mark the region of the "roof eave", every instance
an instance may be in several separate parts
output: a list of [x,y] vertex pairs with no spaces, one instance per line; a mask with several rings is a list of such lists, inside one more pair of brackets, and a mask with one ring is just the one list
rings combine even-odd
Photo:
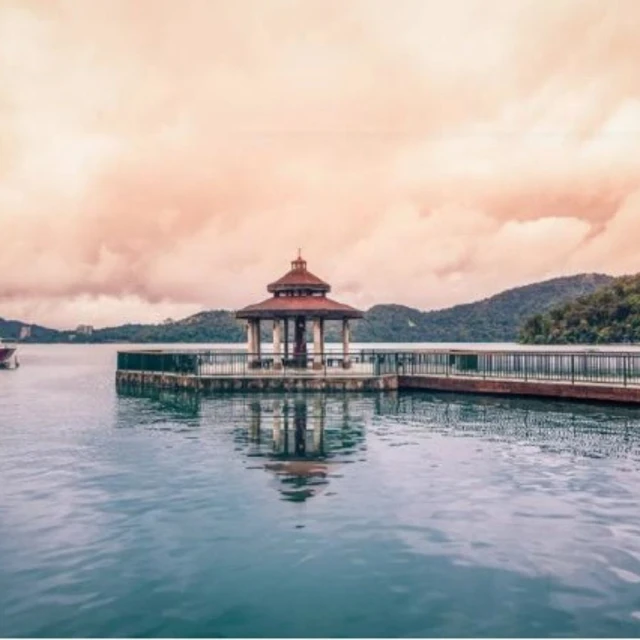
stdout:
[[327,320],[360,319],[364,317],[364,312],[356,309],[346,309],[342,310],[326,309],[307,310],[301,309],[256,309],[246,308],[236,312],[235,317],[242,320],[253,319],[267,319],[290,318],[301,316],[305,316],[315,318],[321,318]]
[[294,283],[296,284],[275,282],[267,285],[267,291],[270,293],[290,291],[302,290],[326,292],[330,292],[331,288],[329,284],[313,283]]

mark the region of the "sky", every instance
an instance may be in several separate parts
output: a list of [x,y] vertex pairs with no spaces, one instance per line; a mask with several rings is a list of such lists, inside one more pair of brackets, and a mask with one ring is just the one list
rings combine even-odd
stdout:
[[0,316],[57,327],[163,321],[210,308],[238,308],[267,297],[266,284],[283,274],[301,246],[310,270],[331,283],[333,297],[362,308],[390,301],[429,310],[479,299],[513,286],[580,272],[633,273],[640,270],[640,1],[636,0],[139,0],[0,0]]

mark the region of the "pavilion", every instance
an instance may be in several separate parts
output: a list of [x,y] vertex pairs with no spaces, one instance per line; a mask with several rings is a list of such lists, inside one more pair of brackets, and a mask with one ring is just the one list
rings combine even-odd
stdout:
[[[350,306],[333,300],[327,296],[331,289],[330,285],[307,270],[307,263],[299,253],[297,259],[291,262],[291,268],[285,275],[267,286],[267,291],[273,295],[259,303],[248,306],[236,312],[236,317],[247,321],[248,351],[250,361],[256,366],[260,366],[261,358],[261,334],[260,329],[262,320],[273,322],[273,360],[275,369],[285,366],[306,368],[308,361],[306,331],[307,319],[313,323],[313,353],[311,359],[312,367],[316,369],[322,368],[325,362],[324,334],[326,320],[342,321],[342,360],[344,368],[349,368],[350,320],[363,317],[363,312]],[[290,346],[290,321],[293,325],[293,341]]]

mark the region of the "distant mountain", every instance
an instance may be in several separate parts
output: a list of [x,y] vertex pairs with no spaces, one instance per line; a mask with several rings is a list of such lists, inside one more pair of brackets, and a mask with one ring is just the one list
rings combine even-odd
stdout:
[[21,340],[21,332],[24,330],[28,332],[28,337],[22,338],[23,342],[36,342],[43,343],[60,341],[62,332],[38,325],[31,325],[15,320],[6,320],[0,317],[0,338],[15,340]]
[[[440,310],[424,312],[406,306],[391,304],[376,305],[367,311],[364,318],[354,324],[353,340],[360,342],[498,342],[517,340],[522,323],[529,317],[558,305],[595,291],[613,280],[610,276],[599,274],[583,274],[574,276],[558,278],[509,290],[481,301]],[[233,312],[224,310],[213,310],[199,313],[178,321],[169,321],[159,324],[131,324],[95,330],[91,332],[62,331],[32,326],[31,342],[134,343],[225,343],[244,342],[246,333],[243,323],[235,319]],[[24,323],[0,320],[0,335],[9,338],[17,338]],[[328,323],[327,340],[339,340],[339,327],[334,323]],[[270,327],[263,326],[263,338],[270,341]]]
[[178,321],[147,325],[131,324],[115,327],[95,330],[91,336],[83,336],[80,340],[94,342],[139,342],[143,343],[156,342],[176,343],[181,342],[189,343],[198,342],[243,342],[246,337],[246,331],[242,322],[236,320],[232,312],[224,310],[214,310],[201,312]]
[[586,295],[554,307],[545,313],[535,314],[525,322],[520,334],[521,341],[526,343],[553,344],[636,343],[640,342],[640,274],[618,278],[590,295]]
[[586,294],[591,293],[614,280],[611,276],[600,274],[581,274],[573,276],[557,278],[508,290],[478,302],[464,304],[441,310],[422,312],[412,308],[393,304],[377,305],[371,308],[357,325],[354,332],[354,341],[391,342],[412,342],[416,341],[435,342],[499,342],[514,341],[518,338],[520,325],[530,316]]

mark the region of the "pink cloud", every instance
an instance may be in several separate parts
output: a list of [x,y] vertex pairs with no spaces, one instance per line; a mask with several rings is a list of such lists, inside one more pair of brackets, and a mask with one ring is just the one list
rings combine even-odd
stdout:
[[638,218],[640,107],[639,45],[640,7],[635,0],[521,0],[455,0],[445,3],[422,0],[314,0],[149,2],[54,0],[50,2],[5,2],[0,9],[0,221],[4,245],[0,258],[0,314],[56,324],[161,318],[205,307],[237,307],[262,296],[265,284],[285,270],[298,245],[303,247],[312,269],[333,283],[336,296],[362,306],[390,300],[429,309],[469,300],[540,278],[584,270],[617,273],[640,270],[632,240]]

